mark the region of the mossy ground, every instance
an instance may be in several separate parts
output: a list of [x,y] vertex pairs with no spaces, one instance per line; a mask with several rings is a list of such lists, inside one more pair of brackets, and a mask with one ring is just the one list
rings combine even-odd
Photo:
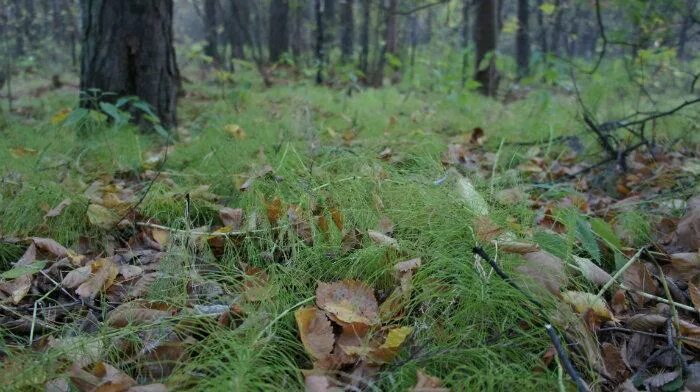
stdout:
[[[271,278],[271,298],[246,309],[248,316],[238,329],[223,328],[206,319],[184,317],[167,321],[183,334],[199,334],[202,340],[191,348],[192,359],[178,365],[165,383],[175,389],[214,390],[303,390],[302,370],[312,366],[298,338],[293,312],[296,303],[313,297],[317,283],[349,278],[363,280],[382,294],[393,288],[392,265],[406,257],[422,257],[424,265],[415,278],[413,303],[402,324],[414,326],[414,335],[395,361],[383,368],[370,390],[405,390],[414,385],[417,367],[443,379],[453,390],[555,390],[558,382],[557,370],[536,371],[550,343],[539,323],[525,305],[526,298],[493,275],[485,278],[476,270],[471,250],[475,243],[471,211],[454,189],[454,178],[440,182],[446,171],[441,161],[449,139],[469,134],[475,126],[486,130],[486,149],[500,154],[491,179],[472,178],[478,189],[491,203],[493,218],[521,236],[531,236],[534,214],[527,206],[504,206],[493,201],[494,191],[526,181],[511,170],[526,158],[528,146],[511,145],[507,142],[536,141],[554,156],[562,147],[546,141],[557,136],[583,133],[575,98],[570,92],[536,88],[524,99],[503,105],[473,93],[438,87],[434,79],[416,77],[412,85],[354,92],[318,87],[306,81],[289,82],[267,89],[259,87],[254,74],[243,73],[238,84],[223,89],[215,79],[184,85],[189,94],[180,100],[180,141],[170,148],[162,176],[170,180],[156,182],[138,209],[144,219],[175,227],[184,227],[184,194],[207,184],[223,205],[243,208],[249,214],[265,215],[265,203],[275,197],[307,209],[315,205],[340,209],[348,227],[374,229],[384,214],[393,221],[401,254],[366,240],[360,250],[344,256],[339,253],[341,234],[335,230],[312,246],[296,243],[285,263],[270,263],[262,254],[275,251],[275,239],[264,233],[229,247],[220,260],[209,259],[220,267],[202,275],[221,284],[231,296],[240,291],[239,260],[265,269]],[[89,226],[85,213],[88,203],[82,192],[92,181],[107,176],[126,177],[158,168],[147,162],[147,153],[164,144],[162,138],[127,127],[96,126],[81,131],[50,123],[53,114],[76,103],[76,91],[53,92],[39,99],[22,98],[16,105],[32,114],[25,116],[4,114],[0,151],[2,186],[0,193],[0,234],[50,237],[69,247],[76,246],[80,237],[89,237],[97,244],[109,234]],[[0,347],[6,356],[0,384],[10,389],[37,390],[69,366],[65,356],[101,341],[99,356],[118,364],[121,354],[111,344],[118,338],[139,340],[139,329],[101,327],[97,334],[74,336],[75,344],[36,353],[9,337]],[[151,289],[149,297],[181,306],[186,299],[192,252],[182,241],[163,262],[166,273]],[[617,97],[603,92],[604,80],[591,80],[584,91],[597,95],[597,106],[609,116],[626,113],[633,101],[609,106]],[[216,223],[218,205],[193,195],[191,218],[194,226]],[[274,169],[274,175],[257,179],[245,193],[237,188],[252,170],[266,162]],[[22,247],[0,243],[0,259],[4,270],[20,256]],[[44,220],[44,211],[68,197],[74,201],[57,219]],[[235,138],[224,130],[227,124],[239,124],[247,137]],[[137,378],[143,364],[126,361],[122,368]],[[683,135],[682,120],[672,119],[664,124]],[[377,157],[387,147],[397,159],[393,163]],[[582,143],[594,151],[595,140],[582,134]],[[512,269],[515,258],[500,257],[507,271]],[[69,327],[51,333],[57,336],[72,336]],[[673,131],[661,136],[672,139]]]

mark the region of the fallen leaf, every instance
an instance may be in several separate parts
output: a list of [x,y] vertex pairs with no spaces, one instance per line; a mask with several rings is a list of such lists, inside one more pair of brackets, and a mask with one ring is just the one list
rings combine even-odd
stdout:
[[152,228],[151,231],[151,235],[158,245],[160,245],[161,249],[164,249],[168,242],[170,237],[170,233],[169,231],[157,228]]
[[239,125],[235,124],[228,124],[223,127],[228,134],[236,139],[241,140],[245,139],[247,135],[246,134],[245,132]]
[[326,315],[315,307],[299,308],[295,313],[295,316],[301,340],[306,350],[314,359],[319,360],[328,356],[333,349],[335,341],[331,324]]
[[109,288],[113,283],[119,272],[119,268],[113,260],[108,258],[103,258],[94,261],[89,265],[91,272],[90,277],[86,280],[76,289],[76,293],[84,300],[91,300],[95,298],[97,294]]
[[343,231],[344,227],[344,222],[342,214],[340,210],[336,208],[331,208],[330,211],[332,220],[335,225],[338,229],[338,230]]
[[32,242],[36,245],[37,249],[44,251],[48,253],[57,258],[63,258],[69,256],[69,250],[54,240],[47,238],[32,237]]
[[614,317],[603,299],[598,297],[594,294],[577,291],[566,291],[561,294],[562,300],[572,306],[577,313],[582,314],[589,310],[590,310],[602,321],[614,320]]
[[[626,287],[651,294],[656,295],[659,289],[659,287],[656,281],[644,263],[639,262],[635,262],[628,267],[623,273],[623,282]],[[647,303],[649,299],[631,291],[630,295],[634,302],[641,306]]]
[[232,208],[225,207],[219,210],[219,216],[224,225],[231,228],[231,230],[236,231],[240,231],[243,223],[243,209],[239,208],[234,209]]
[[417,369],[416,374],[417,380],[415,386],[409,391],[414,392],[449,392],[449,388],[442,387],[442,382],[439,378],[432,376],[428,374],[422,369]]
[[32,273],[28,273],[11,280],[5,281],[0,283],[0,291],[4,292],[10,296],[12,301],[15,305],[19,303],[28,293],[31,287],[32,279]]
[[341,321],[348,323],[359,323],[369,325],[375,325],[379,323],[378,305],[372,289],[362,282],[354,280],[346,280],[332,283],[319,283],[316,292],[316,299],[318,307],[332,314]]
[[341,248],[344,253],[348,253],[354,250],[361,249],[362,232],[355,228],[351,228],[347,233],[345,233],[341,241]]
[[282,202],[279,197],[275,197],[272,201],[266,204],[266,208],[268,220],[271,225],[275,226],[281,217],[282,215]]
[[98,204],[89,204],[87,211],[87,216],[89,221],[92,225],[102,229],[108,230],[114,228],[119,221],[120,216],[105,207]]
[[518,254],[523,255],[529,253],[536,252],[540,250],[539,246],[536,244],[527,242],[509,241],[499,241],[497,242],[499,249],[503,252],[513,254]]
[[689,211],[680,219],[670,241],[666,246],[667,251],[672,253],[689,252],[697,252],[700,248],[700,196],[696,196],[687,202]]
[[391,329],[388,333],[384,343],[374,350],[372,352],[370,357],[372,363],[388,363],[392,361],[397,354],[401,346],[409,335],[413,332],[413,328],[409,327],[399,327]]
[[107,314],[106,323],[113,327],[120,328],[130,324],[135,325],[150,323],[170,316],[174,313],[163,304],[141,300],[134,300],[136,301],[127,302],[120,305]]
[[489,215],[489,210],[488,205],[483,197],[478,192],[466,177],[460,177],[457,182],[457,188],[459,193],[469,209],[476,215]]
[[367,233],[370,239],[379,245],[386,246],[393,249],[398,250],[398,241],[395,239],[377,231],[372,230],[368,230]]
[[262,269],[250,266],[242,263],[242,266],[244,271],[243,294],[247,301],[258,302],[269,299],[273,295],[272,288],[269,283],[269,275]]
[[305,377],[305,387],[307,392],[340,392],[344,390],[343,388],[339,388],[335,386],[335,382],[330,379],[327,375],[317,374],[307,374]]
[[612,279],[612,276],[605,271],[599,267],[589,259],[576,256],[572,256],[575,263],[578,267],[584,277],[592,283],[600,287],[604,285]]
[[601,352],[605,368],[609,376],[616,380],[617,382],[621,382],[628,378],[632,373],[625,363],[624,359],[620,350],[612,344],[606,342],[601,345]]
[[556,296],[560,296],[561,288],[566,285],[567,279],[562,260],[555,256],[545,251],[539,251],[526,253],[521,256],[527,261],[516,268],[518,272],[529,278],[538,286],[547,290],[552,294]]
[[53,218],[53,217],[57,217],[62,213],[65,208],[69,206],[72,202],[70,198],[66,198],[57,205],[45,213],[47,214],[44,215],[44,219]]
[[489,243],[493,240],[500,236],[504,231],[496,224],[493,221],[488,215],[480,215],[475,218],[473,222],[474,231],[477,239],[483,243]]

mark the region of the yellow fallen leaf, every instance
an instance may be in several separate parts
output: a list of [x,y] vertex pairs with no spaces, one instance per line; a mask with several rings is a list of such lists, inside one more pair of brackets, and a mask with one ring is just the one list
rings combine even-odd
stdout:
[[95,261],[90,264],[91,276],[86,280],[76,289],[76,293],[83,299],[93,299],[99,293],[109,288],[113,283],[119,272],[119,269],[116,263],[112,260],[108,258],[103,258]]
[[335,339],[331,323],[322,311],[315,307],[299,308],[295,313],[295,317],[299,331],[300,337],[307,352],[315,359],[322,359],[330,355],[334,345]]
[[235,124],[227,124],[224,128],[227,133],[235,138],[239,140],[245,139],[247,135],[246,134],[245,132],[239,125]]
[[594,294],[576,291],[566,291],[561,294],[561,297],[564,302],[572,306],[577,313],[583,314],[589,310],[593,312],[600,320],[614,320],[614,316],[609,309],[605,301]]
[[369,325],[375,325],[379,323],[378,303],[371,288],[362,282],[354,280],[346,280],[328,284],[323,282],[319,284],[316,291],[318,307],[334,315],[338,320],[348,323],[359,323]]
[[120,216],[113,211],[108,209],[103,206],[96,204],[90,204],[87,210],[87,216],[90,223],[95,226],[107,230],[112,229],[119,221]]
[[61,123],[68,117],[71,112],[71,108],[63,108],[57,112],[52,116],[50,121],[52,125],[57,125]]

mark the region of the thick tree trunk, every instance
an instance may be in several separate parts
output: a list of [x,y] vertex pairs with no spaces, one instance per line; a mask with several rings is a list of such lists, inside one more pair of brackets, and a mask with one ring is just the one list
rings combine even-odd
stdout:
[[371,13],[371,0],[362,0],[362,9],[363,17],[360,35],[360,42],[361,50],[359,60],[359,67],[366,77],[368,76],[369,66],[369,51],[370,35]]
[[322,0],[315,0],[316,33],[316,57],[317,65],[316,84],[323,84],[323,71],[325,59],[324,48],[324,5],[322,4]]
[[336,6],[337,0],[324,0],[323,10],[324,18],[324,31],[327,47],[332,47],[335,42],[337,21],[336,20],[337,11]]
[[388,5],[386,23],[386,33],[385,37],[386,47],[386,53],[389,54],[396,55],[398,52],[398,20],[397,16],[398,8],[398,0],[388,0]]
[[498,81],[498,76],[495,63],[495,54],[497,39],[497,29],[496,0],[476,0],[476,20],[474,34],[474,38],[476,49],[476,67],[474,79],[481,84],[479,91],[483,94],[489,96],[495,96],[497,91]]
[[212,58],[215,65],[219,65],[220,61],[218,46],[217,10],[217,0],[204,0],[204,27],[206,40],[206,44],[204,50],[204,54]]
[[461,45],[463,52],[462,59],[461,82],[463,88],[466,84],[468,71],[468,54],[467,49],[469,45],[470,17],[470,9],[472,4],[472,0],[463,0],[462,9],[462,18],[461,41]]
[[229,16],[228,21],[225,25],[231,47],[232,57],[239,59],[245,59],[246,29],[248,29],[249,12],[247,5],[247,0],[231,0],[228,10]]
[[348,63],[352,57],[354,49],[354,25],[353,0],[341,0],[340,21],[341,19],[341,61],[344,63]]
[[537,19],[539,30],[538,34],[539,40],[540,49],[542,53],[548,53],[549,49],[547,39],[547,28],[545,24],[544,15],[543,11],[541,9],[543,2],[542,0],[537,0]]
[[[82,46],[80,90],[87,91],[94,89],[117,94],[114,96],[106,96],[104,100],[113,100],[125,96],[136,96],[151,105],[164,126],[174,126],[176,122],[176,101],[179,76],[173,44],[173,0],[81,0],[84,33]],[[88,107],[94,104],[93,100],[83,99],[80,105]]]
[[282,55],[289,50],[288,22],[289,5],[288,0],[272,0],[270,4],[270,21],[269,44],[269,62],[276,62],[280,60]]
[[517,69],[518,77],[521,78],[525,76],[529,73],[530,52],[529,23],[529,7],[528,0],[518,0],[517,8],[518,22],[518,29],[516,35],[516,51]]

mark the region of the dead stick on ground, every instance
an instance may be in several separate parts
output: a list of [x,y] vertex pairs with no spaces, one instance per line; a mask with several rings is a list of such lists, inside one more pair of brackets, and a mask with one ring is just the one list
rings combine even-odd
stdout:
[[575,383],[579,392],[589,392],[590,390],[576,370],[563,347],[559,338],[556,332],[551,324],[546,324],[545,328],[555,348],[558,357],[564,367],[565,370]]

